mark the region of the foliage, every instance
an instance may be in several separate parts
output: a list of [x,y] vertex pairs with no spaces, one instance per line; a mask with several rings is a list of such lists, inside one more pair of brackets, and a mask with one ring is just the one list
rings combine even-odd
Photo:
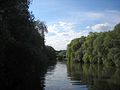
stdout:
[[69,63],[71,61],[76,61],[74,60],[80,61],[86,63],[95,63],[93,64],[97,63],[100,64],[102,63],[107,66],[114,65],[118,67],[120,66],[120,24],[117,24],[112,31],[98,33],[94,32],[96,33],[93,33],[91,31],[87,37],[83,37],[72,40],[70,44],[68,44],[67,49],[67,56],[69,60],[68,59]]
[[38,89],[40,88],[40,84],[43,85],[40,82],[40,76],[44,73],[51,62],[49,59],[55,59],[55,51],[52,47],[52,49],[45,46],[44,37],[44,32],[48,31],[47,30],[47,26],[44,23],[44,22],[34,20],[34,15],[31,13],[30,13],[28,9],[31,1],[29,0],[0,0],[0,89],[3,90],[11,89],[16,90],[33,90]]
[[[74,40],[73,39],[69,45],[68,43],[66,55],[68,59],[68,62],[72,60],[75,60],[73,61],[77,60],[81,62],[82,62],[83,53],[84,53],[82,49],[83,48],[79,48],[83,46],[82,45],[86,37],[82,36],[81,38],[78,38]],[[75,52],[77,53],[74,53]]]
[[46,46],[46,53],[48,57],[48,64],[52,64],[56,63],[56,52],[54,48],[50,46]]
[[66,50],[59,50],[61,51],[57,51],[57,60],[63,61],[61,60],[66,60]]

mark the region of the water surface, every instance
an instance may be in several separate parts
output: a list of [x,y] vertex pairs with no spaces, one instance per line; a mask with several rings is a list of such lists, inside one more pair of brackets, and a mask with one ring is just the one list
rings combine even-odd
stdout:
[[45,90],[120,90],[120,70],[119,68],[111,67],[107,67],[99,65],[90,65],[84,64],[74,63],[70,65],[66,65],[66,62],[59,62],[55,65],[57,66],[53,66],[49,67],[49,68],[45,76]]

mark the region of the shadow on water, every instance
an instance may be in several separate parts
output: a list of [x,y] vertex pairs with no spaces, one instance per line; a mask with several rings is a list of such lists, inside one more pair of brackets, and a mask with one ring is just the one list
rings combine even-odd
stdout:
[[88,64],[84,64],[74,63],[70,65],[67,65],[68,80],[69,79],[70,79],[73,86],[74,85],[83,85],[81,86],[87,85],[88,89],[89,90],[120,90],[120,68],[111,67],[107,67],[100,65]]
[[[55,69],[56,63],[52,63],[44,69],[44,73],[42,70],[40,77],[40,90],[45,90],[46,85],[45,84],[45,80],[46,74],[51,75],[52,75],[53,70]],[[51,81],[51,83],[52,83],[52,82]]]

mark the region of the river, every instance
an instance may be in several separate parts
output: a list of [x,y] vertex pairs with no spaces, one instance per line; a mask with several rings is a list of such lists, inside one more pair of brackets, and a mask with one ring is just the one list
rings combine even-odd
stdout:
[[54,66],[49,67],[45,76],[45,80],[44,87],[45,90],[120,90],[120,70],[119,68],[111,67],[107,67],[99,65],[92,65],[84,64],[74,63],[70,65],[67,65],[66,62],[56,62],[58,63]]

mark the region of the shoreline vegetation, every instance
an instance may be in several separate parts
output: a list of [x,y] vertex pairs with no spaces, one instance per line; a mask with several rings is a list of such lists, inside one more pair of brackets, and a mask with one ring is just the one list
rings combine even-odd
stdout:
[[10,89],[15,90],[44,90],[45,73],[46,73],[49,66],[54,65],[56,64],[57,60],[66,60],[69,65],[71,65],[75,61],[83,63],[94,64],[102,64],[108,66],[113,66],[120,67],[120,24],[117,24],[112,31],[98,33],[96,32],[91,32],[87,37],[83,36],[79,38],[72,40],[70,44],[68,44],[67,49],[67,50],[56,51],[53,47],[45,45],[45,32],[48,33],[47,26],[44,22],[35,19],[34,15],[29,11],[29,7],[31,3],[31,0],[1,0],[0,3],[0,90],[6,90]]
[[1,0],[0,3],[0,90],[6,90],[10,89],[15,90],[41,90],[43,89],[44,79],[43,80],[39,77],[43,77],[47,70],[47,67],[56,63],[56,54],[54,49],[50,46],[45,46],[45,32],[47,32],[47,27],[45,23],[35,19],[34,15],[28,10],[31,2],[31,0]]
[[67,51],[66,55],[68,59],[67,63],[70,64],[76,61],[76,62],[92,64],[102,64],[108,66],[113,66],[120,67],[120,23],[116,25],[112,31],[104,32],[96,33],[98,32],[90,32],[88,36],[83,36],[79,38],[73,39],[67,47]]

